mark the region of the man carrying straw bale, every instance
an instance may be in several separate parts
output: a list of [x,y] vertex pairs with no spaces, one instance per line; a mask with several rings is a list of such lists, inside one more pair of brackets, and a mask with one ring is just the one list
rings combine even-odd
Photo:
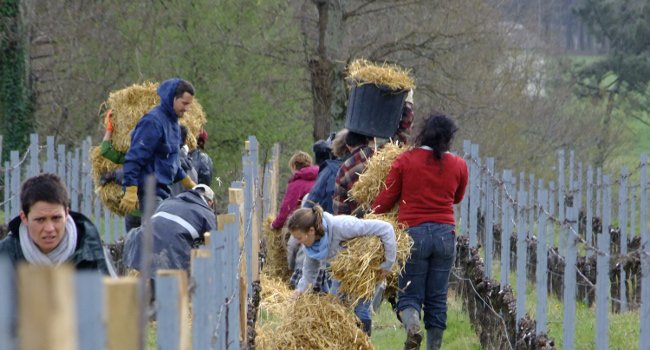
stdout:
[[[384,259],[380,266],[382,273],[382,279],[388,276],[396,260],[397,251],[394,228],[391,224],[381,220],[365,220],[347,215],[334,216],[323,211],[319,205],[312,208],[302,208],[295,211],[288,220],[288,228],[294,238],[302,245],[305,255],[302,275],[294,294],[296,298],[306,291],[309,285],[313,285],[316,279],[321,262],[333,259],[342,250],[341,243],[357,237],[368,236],[377,236],[382,241],[384,252]],[[364,332],[371,334],[372,324],[370,310],[370,300],[361,300],[355,307],[355,313],[361,320]],[[333,279],[330,293],[338,295],[339,281]]]
[[180,181],[186,189],[191,189],[196,185],[179,165],[178,156],[180,148],[180,132],[179,121],[189,109],[194,97],[194,88],[190,83],[181,79],[175,78],[163,82],[157,90],[161,103],[149,111],[140,119],[132,133],[130,145],[125,157],[123,186],[125,191],[119,207],[126,212],[130,212],[137,207],[144,208],[144,185],[146,178],[150,175],[154,175],[156,179],[156,207],[163,200],[171,196],[170,185]]
[[447,318],[447,297],[449,277],[455,254],[455,221],[453,205],[458,203],[462,200],[468,180],[468,170],[464,159],[449,152],[453,137],[458,128],[452,119],[441,113],[436,112],[426,119],[423,126],[415,139],[414,148],[400,154],[392,164],[385,182],[385,187],[377,196],[372,205],[376,214],[390,212],[398,202],[398,222],[408,227],[407,231],[414,243],[410,258],[407,259],[403,273],[398,278],[398,310],[400,318],[406,329],[407,335],[404,349],[419,349],[422,338],[420,330],[420,310],[424,311],[424,324],[427,331],[427,350],[440,349]]
[[333,210],[335,215],[356,215],[359,217],[363,217],[363,212],[358,210],[358,203],[350,197],[348,193],[365,168],[367,160],[374,154],[374,138],[354,132],[348,131],[345,140],[346,145],[351,154],[341,165],[336,176],[335,185],[335,191],[333,199]]

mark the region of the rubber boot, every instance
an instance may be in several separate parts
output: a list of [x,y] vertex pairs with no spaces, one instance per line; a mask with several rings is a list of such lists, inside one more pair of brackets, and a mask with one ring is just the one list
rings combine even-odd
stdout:
[[361,320],[362,324],[362,328],[363,332],[367,334],[369,338],[371,336],[372,328],[372,320],[370,319],[363,319],[365,320]]
[[422,335],[420,331],[420,322],[419,315],[418,311],[412,308],[408,308],[399,312],[400,318],[405,328],[407,333],[407,337],[404,346],[404,350],[417,350],[420,348],[420,344],[422,340]]
[[427,344],[426,349],[429,350],[439,350],[441,347],[442,339],[444,330],[439,328],[432,328],[427,330]]

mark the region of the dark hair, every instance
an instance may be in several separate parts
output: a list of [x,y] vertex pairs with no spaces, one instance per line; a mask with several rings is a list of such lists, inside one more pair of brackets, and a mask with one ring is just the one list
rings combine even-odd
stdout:
[[180,131],[181,141],[180,145],[182,146],[186,144],[187,139],[188,129],[185,125],[180,124]]
[[37,202],[41,201],[52,204],[59,204],[63,206],[67,209],[70,201],[68,192],[64,184],[58,175],[51,173],[44,173],[27,179],[22,184],[20,193],[21,209],[24,213],[27,216],[32,206]]
[[442,159],[443,153],[449,151],[454,135],[458,129],[457,125],[451,118],[440,112],[434,111],[431,115],[424,120],[420,130],[415,139],[414,143],[416,147],[423,146],[427,146],[432,148],[434,157],[439,160]]
[[316,205],[311,208],[301,208],[294,211],[289,218],[287,222],[287,227],[289,231],[299,230],[303,231],[307,231],[314,226],[316,239],[324,236],[323,213],[323,209],[318,205]]
[[357,133],[352,131],[348,131],[345,140],[346,145],[350,147],[364,146],[368,144],[372,138],[368,136]]
[[329,140],[319,140],[311,147],[314,153],[315,159],[315,163],[320,166],[325,161],[333,158],[331,143]]
[[190,95],[194,96],[195,92],[194,93],[194,88],[191,83],[188,82],[184,80],[180,80],[180,81],[177,86],[175,91],[174,98],[179,98],[183,96],[185,92],[189,93]]

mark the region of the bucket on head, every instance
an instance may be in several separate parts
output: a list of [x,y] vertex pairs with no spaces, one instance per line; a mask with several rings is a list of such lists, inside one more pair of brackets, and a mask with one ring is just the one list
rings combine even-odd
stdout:
[[407,91],[397,91],[373,84],[364,84],[362,85],[353,85],[350,94],[347,108],[345,128],[351,131],[368,136],[386,138],[393,137],[398,128],[402,114],[402,110],[407,93]]

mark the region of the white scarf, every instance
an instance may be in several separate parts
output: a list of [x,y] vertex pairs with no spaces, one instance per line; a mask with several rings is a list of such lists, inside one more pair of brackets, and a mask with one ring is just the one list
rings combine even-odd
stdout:
[[49,266],[54,265],[59,265],[67,261],[73,254],[75,250],[77,241],[77,228],[72,218],[67,214],[64,237],[56,248],[49,253],[45,254],[38,248],[29,235],[27,228],[22,222],[19,227],[20,242],[23,253],[27,261],[32,264]]

